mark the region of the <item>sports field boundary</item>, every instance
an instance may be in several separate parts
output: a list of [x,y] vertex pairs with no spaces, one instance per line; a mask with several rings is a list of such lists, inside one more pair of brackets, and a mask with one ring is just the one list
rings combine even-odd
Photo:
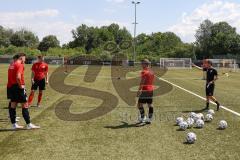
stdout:
[[[186,92],[199,98],[205,101],[206,101],[206,98],[203,97],[193,92],[186,89],[171,82],[165,79],[158,77],[157,77],[158,79],[168,83],[179,89],[180,89]],[[221,105],[220,108],[221,108],[235,115],[240,117],[240,113],[237,112],[230,109],[226,107]],[[210,103],[216,105],[213,101],[210,101]]]

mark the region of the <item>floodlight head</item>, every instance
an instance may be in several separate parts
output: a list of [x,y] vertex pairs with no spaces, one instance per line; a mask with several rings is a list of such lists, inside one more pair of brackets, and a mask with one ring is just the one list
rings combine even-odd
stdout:
[[132,4],[140,4],[142,2],[137,1],[139,2],[132,1]]

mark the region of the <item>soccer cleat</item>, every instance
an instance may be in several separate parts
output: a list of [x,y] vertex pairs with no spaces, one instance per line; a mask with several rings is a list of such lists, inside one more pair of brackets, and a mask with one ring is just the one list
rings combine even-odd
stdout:
[[23,126],[21,126],[16,123],[14,124],[13,125],[13,129],[15,130],[19,129],[23,129]]
[[40,129],[40,126],[37,126],[31,123],[29,124],[27,124],[27,128],[28,130],[35,129]]
[[37,104],[37,108],[41,108],[41,105],[39,104]]
[[139,116],[138,121],[138,123],[145,123],[146,121],[146,115],[143,119],[141,116]]
[[147,124],[151,124],[153,120],[153,118],[147,118],[145,122]]

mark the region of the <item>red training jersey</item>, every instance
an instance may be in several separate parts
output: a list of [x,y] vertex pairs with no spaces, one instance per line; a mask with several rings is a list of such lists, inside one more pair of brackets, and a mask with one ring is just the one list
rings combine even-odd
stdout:
[[144,69],[141,73],[141,77],[143,81],[144,79],[144,85],[143,83],[142,90],[145,91],[153,91],[154,89],[153,83],[154,81],[154,72],[150,69]]
[[8,70],[8,80],[7,87],[11,87],[16,84],[17,84],[17,74],[19,74],[20,72],[21,76],[20,83],[21,85],[25,85],[24,78],[24,64],[20,63],[22,62],[17,61],[16,62],[12,62],[9,67]]
[[34,80],[41,80],[45,78],[48,71],[48,64],[47,64],[43,62],[38,62],[34,63],[32,67],[32,71],[34,74]]

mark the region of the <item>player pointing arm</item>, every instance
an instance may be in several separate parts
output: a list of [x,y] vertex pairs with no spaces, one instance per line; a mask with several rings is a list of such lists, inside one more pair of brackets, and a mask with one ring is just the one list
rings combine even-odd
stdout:
[[211,100],[217,104],[217,112],[220,108],[220,104],[217,100],[213,95],[214,95],[215,83],[218,78],[218,75],[217,70],[212,67],[212,62],[209,60],[207,60],[207,69],[206,86],[206,108],[204,109],[209,109],[209,101]]

